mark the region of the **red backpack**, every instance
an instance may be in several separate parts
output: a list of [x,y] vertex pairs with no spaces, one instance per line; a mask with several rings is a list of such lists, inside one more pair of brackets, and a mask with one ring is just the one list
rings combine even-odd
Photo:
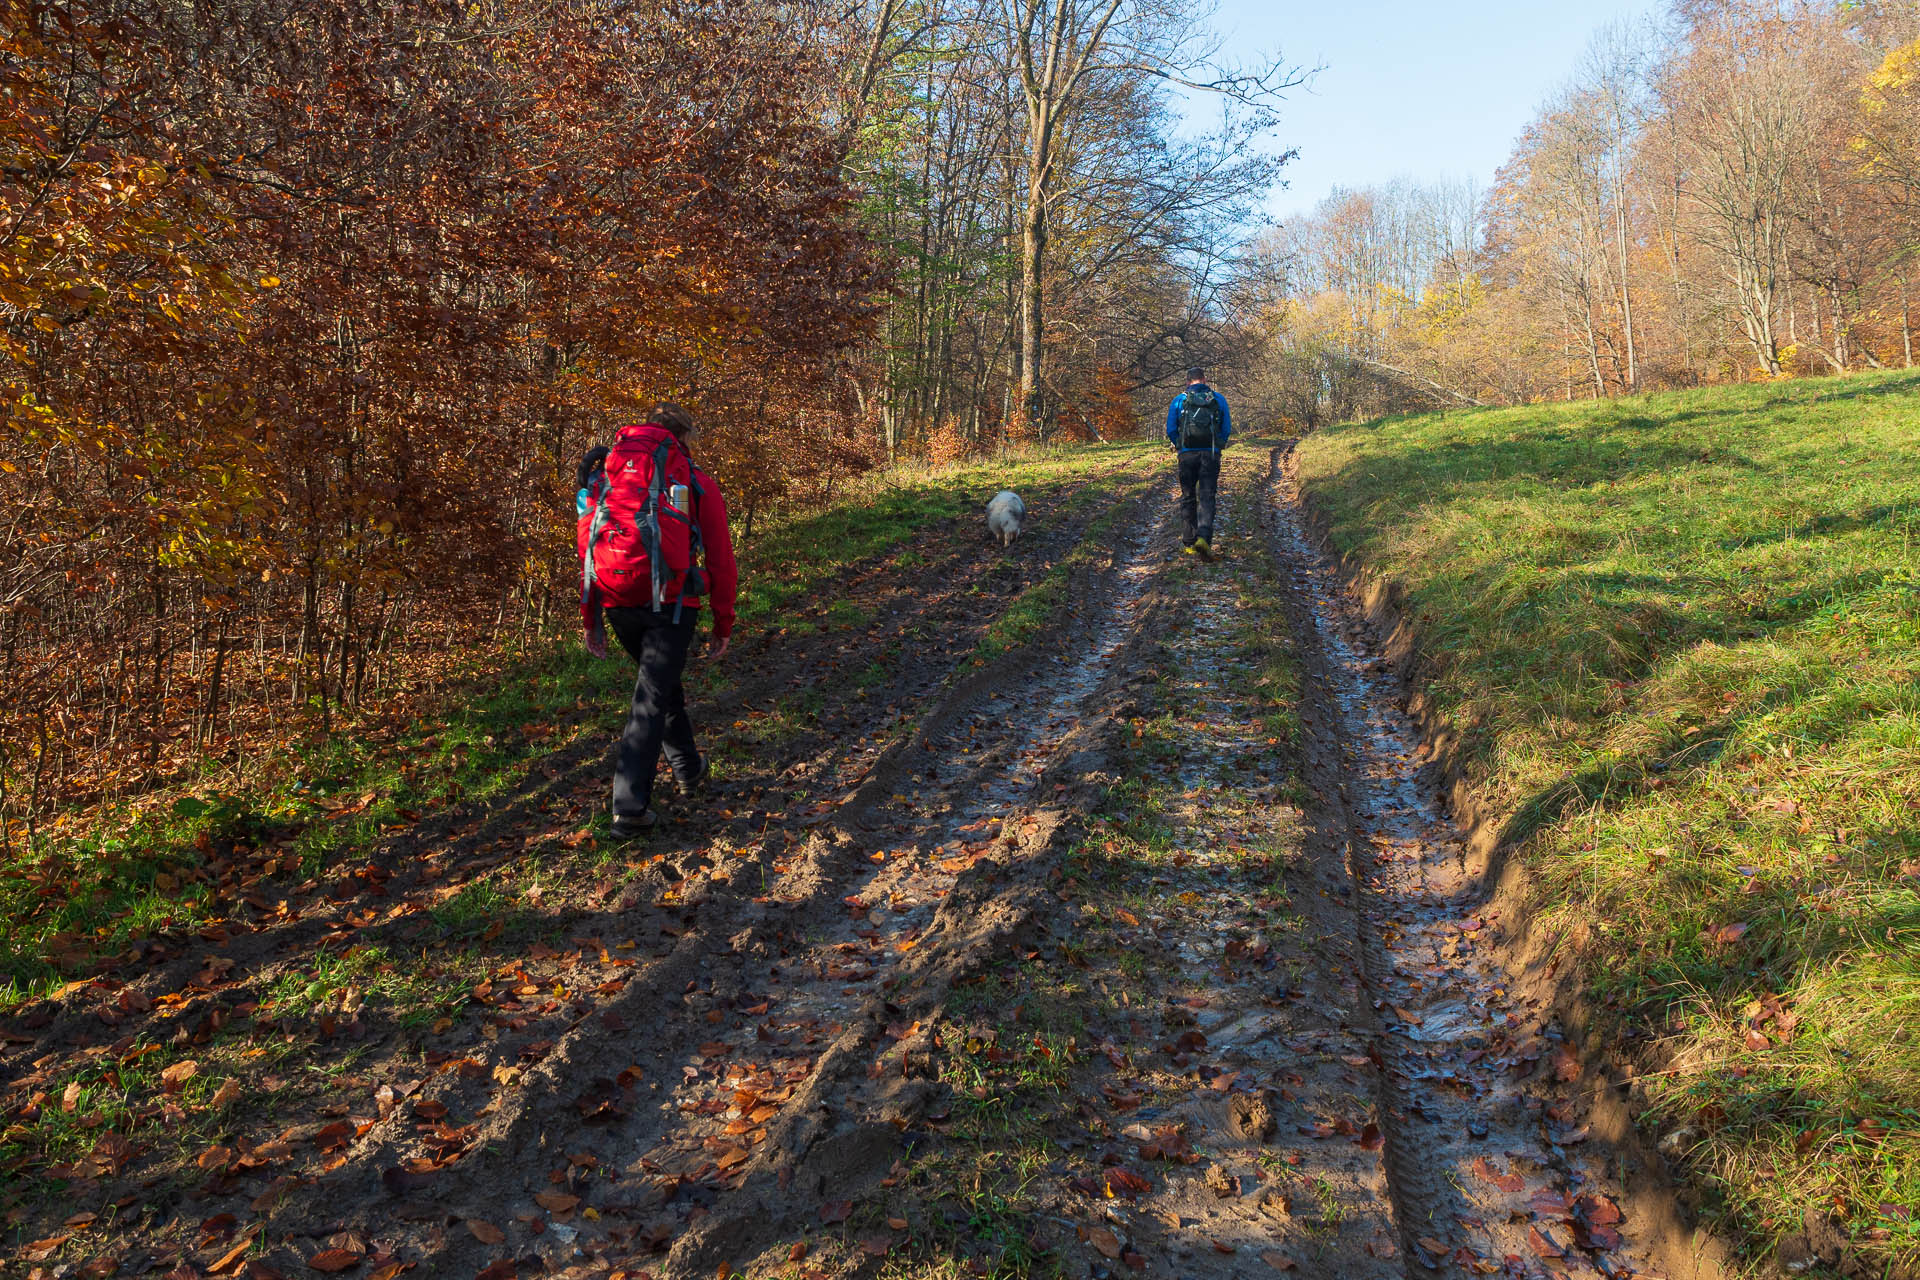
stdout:
[[701,592],[695,566],[698,536],[692,512],[691,460],[680,442],[664,427],[650,423],[621,428],[607,456],[583,546],[583,604],[599,603],[612,607],[650,607],[658,613],[666,602],[679,602],[692,573],[692,595]]

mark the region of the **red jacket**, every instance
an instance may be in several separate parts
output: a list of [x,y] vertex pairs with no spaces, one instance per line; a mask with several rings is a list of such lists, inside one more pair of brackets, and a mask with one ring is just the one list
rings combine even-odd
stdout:
[[[716,480],[694,463],[689,456],[693,492],[692,503],[700,534],[713,614],[713,634],[717,640],[729,637],[736,615],[738,572],[730,535],[725,499]],[[585,561],[587,539],[593,520],[593,506],[589,500],[580,503],[576,529],[577,554]],[[658,424],[621,427],[620,436],[643,431],[664,432]],[[687,593],[679,601],[689,608],[699,608],[703,598]]]

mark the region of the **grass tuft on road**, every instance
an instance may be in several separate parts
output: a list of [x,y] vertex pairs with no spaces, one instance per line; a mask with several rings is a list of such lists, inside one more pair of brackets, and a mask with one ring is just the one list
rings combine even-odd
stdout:
[[1901,373],[1701,391],[1600,403],[1409,416],[1321,431],[1300,445],[1301,480],[1337,544],[1403,585],[1427,655],[1426,684],[1447,724],[1463,735],[1471,772],[1530,868],[1530,909],[1578,953],[1579,981],[1651,1067],[1637,1088],[1646,1116],[1707,1195],[1709,1212],[1761,1256],[1802,1226],[1807,1209],[1835,1218],[1872,1272],[1920,1266],[1920,474],[1915,462],[1920,375]]

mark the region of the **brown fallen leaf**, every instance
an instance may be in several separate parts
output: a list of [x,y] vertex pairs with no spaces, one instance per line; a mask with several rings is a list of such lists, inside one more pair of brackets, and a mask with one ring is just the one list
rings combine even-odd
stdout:
[[516,1265],[512,1259],[504,1259],[490,1265],[477,1274],[476,1280],[517,1280],[518,1272]]
[[580,1196],[558,1192],[538,1192],[533,1197],[536,1203],[552,1212],[561,1213],[572,1211],[580,1202]]
[[209,1265],[208,1270],[210,1274],[217,1275],[238,1264],[254,1244],[254,1235],[246,1235],[226,1253]]
[[1104,1227],[1097,1227],[1089,1230],[1088,1241],[1101,1255],[1111,1260],[1118,1260],[1122,1251],[1121,1242],[1113,1231]]
[[503,1243],[506,1236],[501,1229],[483,1220],[469,1219],[465,1224],[470,1233],[483,1244],[496,1245]]
[[331,1151],[343,1149],[351,1143],[356,1135],[356,1126],[349,1121],[336,1121],[325,1126],[313,1135],[313,1141],[323,1151]]
[[805,1258],[809,1247],[805,1241],[800,1241],[793,1244],[789,1251],[788,1258],[789,1262],[799,1262]]
[[820,1210],[820,1218],[823,1224],[833,1224],[846,1221],[852,1211],[852,1202],[848,1200],[838,1200],[824,1203]]
[[240,1083],[235,1077],[227,1077],[220,1085],[212,1096],[209,1105],[216,1110],[225,1109],[240,1098],[242,1091]]
[[908,1219],[895,1217],[889,1217],[886,1224],[892,1229],[898,1231],[903,1231],[907,1229],[909,1225]]
[[1486,1182],[1505,1192],[1513,1193],[1523,1189],[1524,1179],[1516,1173],[1502,1173],[1484,1156],[1475,1159],[1471,1167],[1474,1174]]
[[1267,1265],[1279,1271],[1285,1272],[1297,1270],[1298,1266],[1297,1262],[1291,1258],[1276,1251],[1269,1250],[1262,1252],[1259,1256]]
[[316,1254],[308,1260],[308,1266],[316,1270],[329,1273],[341,1272],[359,1265],[365,1259],[365,1254],[345,1249],[327,1249]]
[[1554,1078],[1563,1083],[1568,1083],[1578,1079],[1582,1071],[1581,1064],[1568,1046],[1561,1045],[1555,1051],[1552,1057],[1552,1067]]
[[1529,1245],[1535,1253],[1544,1258],[1557,1259],[1565,1256],[1565,1250],[1538,1227],[1529,1227],[1528,1239]]
[[27,1261],[42,1261],[50,1257],[73,1236],[68,1233],[31,1242],[25,1245],[22,1257]]
[[179,1092],[198,1071],[198,1063],[190,1058],[170,1065],[161,1071],[160,1076],[164,1089],[170,1093]]

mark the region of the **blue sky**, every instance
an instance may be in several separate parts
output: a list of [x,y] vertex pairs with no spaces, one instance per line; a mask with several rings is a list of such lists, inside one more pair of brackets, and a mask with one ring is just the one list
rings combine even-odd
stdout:
[[1278,51],[1290,63],[1325,66],[1309,89],[1291,92],[1275,142],[1300,148],[1300,158],[1284,170],[1289,187],[1269,200],[1268,211],[1279,219],[1307,211],[1335,187],[1357,187],[1403,175],[1421,179],[1470,176],[1485,186],[1540,103],[1572,74],[1593,33],[1605,23],[1665,9],[1646,0],[1351,0],[1329,3],[1324,0],[1221,0],[1212,26],[1227,38],[1229,56]]

